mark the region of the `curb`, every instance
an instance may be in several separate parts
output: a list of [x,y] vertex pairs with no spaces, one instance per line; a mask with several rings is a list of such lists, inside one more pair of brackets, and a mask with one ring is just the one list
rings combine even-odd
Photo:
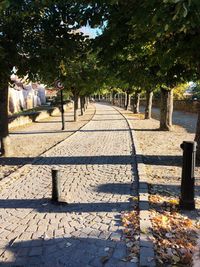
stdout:
[[153,242],[151,241],[153,237],[152,232],[152,225],[150,217],[149,193],[148,190],[148,180],[146,172],[146,168],[144,163],[143,161],[142,152],[140,148],[136,138],[134,129],[132,129],[131,123],[125,114],[124,114],[117,108],[120,114],[124,117],[127,122],[129,126],[131,135],[133,142],[133,151],[135,151],[135,158],[136,162],[138,179],[139,183],[138,191],[139,201],[139,210],[140,232],[140,245],[139,266],[142,267],[156,267],[154,248]]
[[140,211],[139,215],[140,223],[140,265],[138,266],[145,267],[154,267],[156,266],[155,259],[154,246],[152,241],[150,240],[153,238],[152,231],[152,225],[150,217],[150,211],[148,185],[146,170],[145,163],[144,165],[142,154],[139,145],[135,136],[135,134],[134,130],[131,130],[134,142],[136,154],[136,159],[137,169],[139,181],[139,187],[138,191],[139,197],[139,209]]

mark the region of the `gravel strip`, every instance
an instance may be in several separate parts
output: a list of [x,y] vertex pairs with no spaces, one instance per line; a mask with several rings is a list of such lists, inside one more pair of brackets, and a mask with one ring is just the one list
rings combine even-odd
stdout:
[[[129,111],[124,112],[131,123],[133,129],[134,129],[136,149],[137,155],[144,169],[140,176],[145,177],[147,182],[150,195],[154,196],[154,195],[165,198],[166,197],[170,198],[170,201],[174,201],[180,197],[181,172],[182,170],[182,151],[179,145],[184,141],[193,141],[195,129],[194,128],[194,119],[195,115],[186,113],[179,113],[179,125],[183,120],[183,127],[174,124],[173,131],[169,132],[165,132],[159,131],[159,121],[154,119],[148,120],[144,120],[143,114],[133,114]],[[194,225],[199,227],[200,207],[200,169],[197,165],[195,172],[196,179],[195,180],[195,190],[196,210],[192,211],[177,211],[180,216],[184,216],[192,221]],[[150,208],[154,208],[158,211],[160,207],[154,207],[150,202]],[[157,256],[157,266],[162,266],[158,262],[158,254]],[[197,234],[193,239],[197,240]],[[159,251],[155,251],[156,255]],[[190,128],[193,124],[193,129]],[[191,124],[191,118],[193,123]],[[187,120],[188,122],[188,128],[187,125]],[[151,216],[153,217],[153,212]]]

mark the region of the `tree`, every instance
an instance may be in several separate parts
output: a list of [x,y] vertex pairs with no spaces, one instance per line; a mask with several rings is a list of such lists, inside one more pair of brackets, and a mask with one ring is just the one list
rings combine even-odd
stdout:
[[[107,43],[105,53],[113,58],[119,52],[127,52],[127,45],[131,46],[132,56],[140,54],[141,50],[149,46],[153,46],[153,54],[149,53],[149,58],[151,64],[154,60],[159,68],[156,75],[160,79],[157,84],[162,88],[161,92],[163,101],[169,108],[170,99],[164,99],[167,97],[171,98],[169,91],[172,87],[176,86],[181,82],[199,79],[200,69],[200,32],[199,28],[200,24],[200,2],[196,0],[174,0],[154,1],[144,0],[140,1],[136,0],[130,1],[121,0],[109,2],[107,1],[103,2],[102,7],[95,18],[95,21],[101,21],[98,16],[100,12],[104,12],[104,17],[108,23],[102,40]],[[200,156],[200,111],[199,116],[195,140],[197,140],[197,151]],[[161,128],[165,129],[170,129],[170,121],[161,122]],[[172,82],[169,85],[170,77],[174,78],[178,75],[176,83]],[[161,119],[167,120],[169,116],[165,114]],[[174,67],[176,67],[176,73],[169,70],[175,70]],[[164,114],[167,109],[166,109],[163,109]],[[178,66],[181,66],[180,72]],[[92,7],[93,1],[90,2]],[[163,90],[164,87],[168,90]],[[99,11],[99,6],[97,6]]]
[[89,39],[84,38],[79,44],[81,46],[76,51],[76,56],[71,57],[65,61],[63,59],[60,69],[60,77],[62,81],[66,88],[72,92],[74,99],[74,121],[77,121],[78,117],[77,111],[78,109],[78,100],[81,96],[81,102],[82,106],[81,111],[84,104],[84,97],[94,93],[98,85],[97,84],[99,73],[96,60],[95,54],[91,53],[91,51],[89,47],[91,42]]
[[23,1],[5,0],[0,3],[0,49],[1,53],[0,60],[0,88],[1,92],[0,103],[0,129],[1,151],[1,155],[9,155],[10,146],[7,145],[9,139],[8,124],[8,111],[7,107],[8,101],[8,85],[13,67],[17,67],[19,76],[28,75],[29,79],[41,80],[48,83],[52,83],[58,76],[61,60],[73,55],[81,38],[80,34],[75,34],[75,30],[80,26],[77,20],[79,12],[79,3],[73,1],[66,3],[62,1],[50,1],[52,0],[41,1],[21,0]]
[[23,42],[24,34],[23,30],[25,30],[27,35],[30,33],[27,28],[27,24],[30,23],[32,25],[27,12],[25,10],[23,16],[22,15],[23,9],[25,8],[26,4],[22,2],[16,4],[15,1],[2,1],[0,4],[0,54],[0,117],[0,130],[1,152],[2,155],[8,154],[9,139],[8,136],[8,85],[10,80],[10,76],[12,72],[14,66],[18,66],[20,62],[24,60],[24,55],[21,50],[21,45]]

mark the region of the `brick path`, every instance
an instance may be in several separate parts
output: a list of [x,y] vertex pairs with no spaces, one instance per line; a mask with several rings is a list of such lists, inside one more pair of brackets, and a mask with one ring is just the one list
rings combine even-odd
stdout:
[[[1,191],[0,210],[0,266],[40,266],[55,267],[59,266],[74,267],[97,267],[101,266],[110,267],[135,267],[137,263],[121,261],[128,253],[122,232],[123,228],[120,221],[120,213],[130,209],[129,196],[137,194],[137,182],[135,176],[134,156],[132,152],[132,141],[127,122],[116,110],[109,106],[97,104],[97,111],[92,121],[85,126],[79,131],[35,160],[29,168],[29,172],[23,175],[13,183],[9,184]],[[69,202],[69,205],[55,206],[48,201],[51,195],[51,170],[52,166],[59,166],[62,176],[62,198]]]

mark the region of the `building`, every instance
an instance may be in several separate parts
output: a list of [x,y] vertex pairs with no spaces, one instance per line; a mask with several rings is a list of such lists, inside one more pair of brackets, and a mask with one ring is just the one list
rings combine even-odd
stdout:
[[46,103],[46,93],[45,86],[41,84],[37,83],[31,83],[33,82],[25,83],[27,82],[23,79],[18,78],[16,75],[12,75],[11,78],[11,83],[9,87],[9,113],[11,114],[19,112],[23,110],[35,108],[34,107],[40,106]]

